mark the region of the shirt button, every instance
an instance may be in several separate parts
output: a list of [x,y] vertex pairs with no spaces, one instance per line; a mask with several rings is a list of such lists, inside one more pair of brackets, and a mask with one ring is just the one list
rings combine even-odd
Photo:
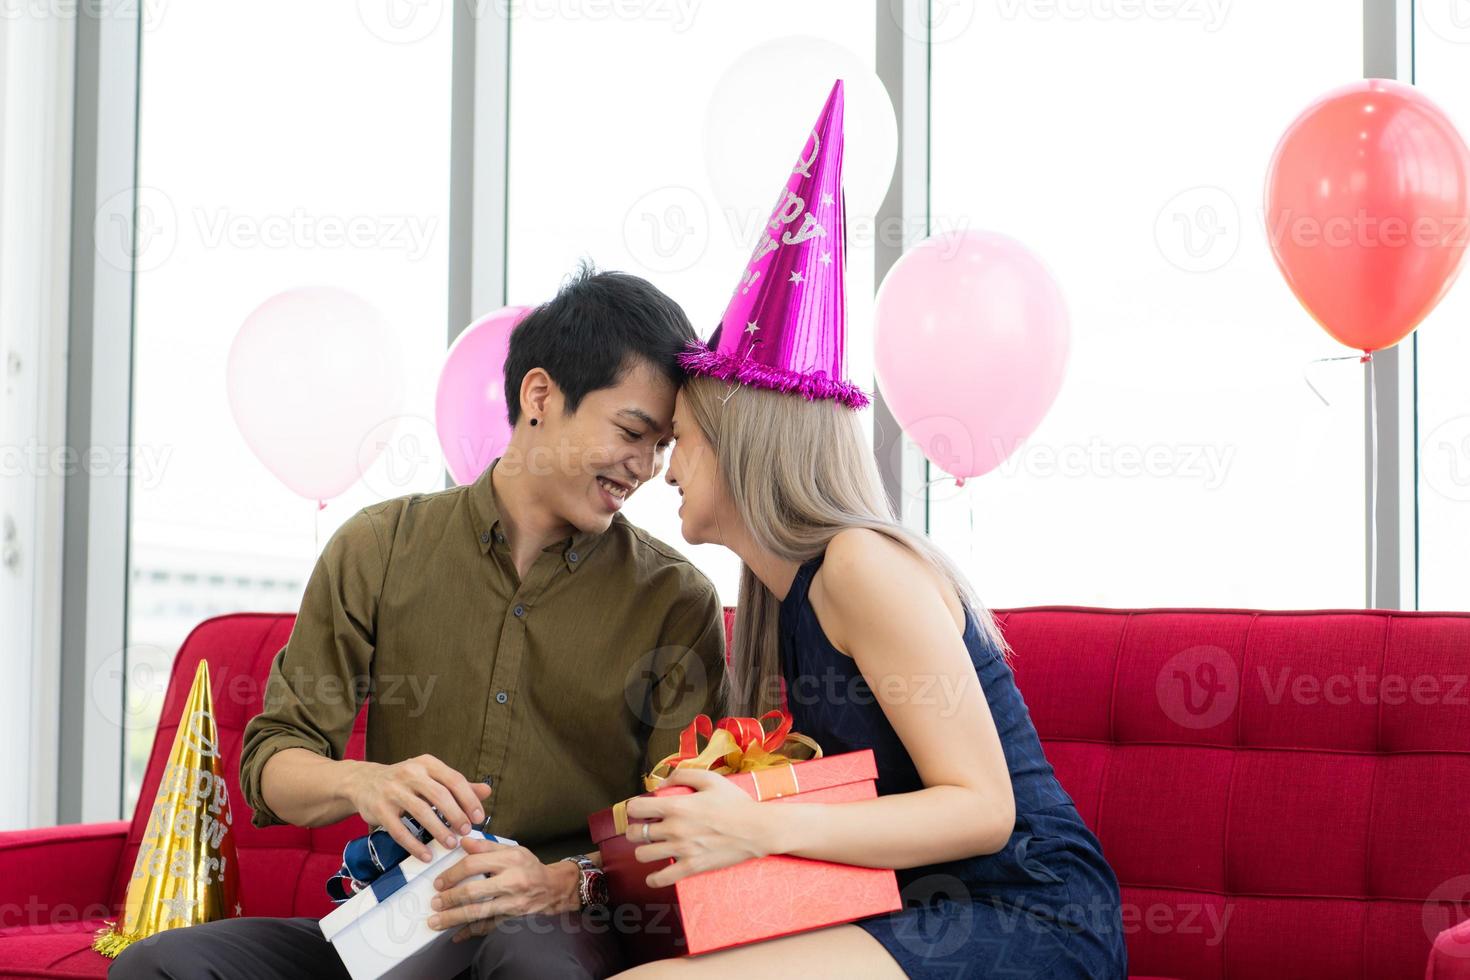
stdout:
[[480,539],[481,543],[488,543],[490,539],[490,532],[487,531],[480,534]]
[[568,556],[569,561],[576,563],[579,559],[578,555],[575,551],[571,551]]
[[495,536],[496,540],[500,543],[504,543],[505,539],[503,533],[497,532]]
[[522,617],[524,613],[524,607],[521,605],[517,605],[514,609],[514,614],[518,617]]
[[501,691],[496,694],[496,701],[501,704],[505,704],[508,700],[507,692]]

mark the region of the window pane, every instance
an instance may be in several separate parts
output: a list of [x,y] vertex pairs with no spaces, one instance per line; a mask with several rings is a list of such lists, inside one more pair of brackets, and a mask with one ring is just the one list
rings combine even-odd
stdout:
[[[892,146],[881,138],[886,118],[873,110],[874,4],[835,0],[797,4],[760,0],[735,4],[634,4],[640,16],[537,17],[535,5],[518,6],[512,29],[510,140],[509,294],[513,303],[537,303],[550,296],[582,255],[604,269],[621,269],[647,278],[682,305],[702,338],[713,332],[778,194],[783,174],[799,152],[834,77],[833,66],[856,66],[864,76],[847,78],[848,134],[846,162],[858,155],[856,129],[868,122],[873,146]],[[871,391],[872,220],[862,210],[873,174],[860,192],[848,163],[848,347],[852,380]],[[710,576],[728,605],[736,602],[738,559],[717,545],[689,546],[680,535],[677,494],[661,477],[638,491],[624,512],[629,520],[684,552]],[[740,113],[731,89],[748,82],[752,113]],[[789,91],[786,106],[768,96],[783,80]],[[709,152],[734,145],[728,158]]]
[[[1466,368],[1470,363],[1470,277],[1463,271],[1450,292],[1417,331],[1417,432],[1420,470],[1417,489],[1419,506],[1419,609],[1470,609],[1470,440],[1470,385],[1466,381]],[[1470,22],[1454,15],[1455,4],[1448,0],[1431,0],[1416,5],[1418,22],[1414,36],[1414,82],[1449,115],[1463,136],[1470,132]]]
[[1061,395],[1035,434],[999,469],[956,490],[951,482],[931,487],[931,534],[968,567],[984,600],[995,606],[1047,603],[1293,607],[1361,606],[1364,592],[1364,489],[1362,369],[1354,361],[1307,365],[1312,358],[1344,355],[1297,303],[1271,261],[1261,203],[1266,167],[1284,127],[1318,94],[1361,76],[1361,11],[1354,5],[1306,0],[1292,4],[1156,5],[1130,17],[1121,6],[1089,5],[1087,17],[1063,4],[976,5],[972,24],[937,36],[933,50],[932,205],[934,230],[982,228],[1015,236],[1045,259],[1069,300],[1072,354]]
[[[139,144],[140,195],[133,430],[139,456],[132,484],[129,592],[126,813],[137,795],[172,656],[190,629],[209,616],[240,610],[295,611],[320,544],[359,507],[388,496],[443,487],[443,469],[432,430],[433,389],[446,344],[450,19],[372,20],[372,5],[266,2],[248,10],[210,3],[172,3],[149,19],[143,36]],[[266,469],[241,438],[225,395],[226,357],[236,332],[251,310],[279,291],[304,285],[333,285],[374,305],[396,334],[405,375],[404,413],[386,451],[360,481],[318,514],[315,503],[295,496]]]
[[35,15],[0,17],[0,366],[0,554],[0,674],[6,681],[0,696],[0,745],[5,746],[6,792],[0,802],[0,832],[56,821],[55,770],[58,764],[58,712],[45,704],[54,694],[60,669],[53,651],[60,640],[65,456],[66,428],[67,304],[71,181],[73,71],[69,52],[74,46],[74,19]]

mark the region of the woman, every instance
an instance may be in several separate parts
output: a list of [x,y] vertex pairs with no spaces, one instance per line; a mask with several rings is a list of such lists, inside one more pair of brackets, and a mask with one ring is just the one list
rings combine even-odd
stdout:
[[649,877],[652,886],[776,853],[897,870],[907,908],[884,916],[699,956],[654,962],[622,974],[631,977],[769,975],[954,977],[958,976],[1127,977],[1118,885],[1098,842],[1053,774],[1007,662],[1004,640],[957,570],[930,541],[895,522],[854,410],[867,400],[843,375],[842,303],[809,301],[813,286],[840,298],[842,261],[822,261],[822,249],[841,250],[840,194],[822,193],[840,180],[841,85],[839,81],[782,198],[834,202],[787,219],[793,227],[809,218],[832,232],[795,242],[772,219],[774,247],[759,248],[741,283],[759,286],[737,294],[710,345],[691,350],[683,361],[691,376],[677,398],[667,481],[680,489],[683,534],[690,543],[720,542],[744,559],[727,695],[731,715],[758,715],[780,705],[783,683],[797,730],[815,739],[828,754],[872,748],[878,767],[878,799],[844,804],[759,804],[718,774],[678,769],[671,780],[697,789],[691,796],[631,800],[628,816],[659,821],[630,828],[639,861],[675,860]]

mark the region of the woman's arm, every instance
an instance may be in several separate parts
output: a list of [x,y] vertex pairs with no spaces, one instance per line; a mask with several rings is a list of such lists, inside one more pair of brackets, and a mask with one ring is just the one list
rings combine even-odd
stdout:
[[[840,805],[787,802],[760,805],[718,775],[677,769],[671,781],[701,790],[690,796],[636,799],[629,804],[629,816],[664,820],[649,831],[654,841],[637,849],[640,862],[675,856],[677,863],[649,877],[654,886],[751,857],[782,853],[863,866],[907,868],[999,851],[1014,830],[1014,799],[1002,746],[967,648],[944,599],[943,583],[918,555],[879,532],[856,528],[842,531],[829,543],[822,569],[822,626],[834,644],[853,658],[916,767],[925,789]],[[642,842],[641,827],[634,826],[628,838]]]

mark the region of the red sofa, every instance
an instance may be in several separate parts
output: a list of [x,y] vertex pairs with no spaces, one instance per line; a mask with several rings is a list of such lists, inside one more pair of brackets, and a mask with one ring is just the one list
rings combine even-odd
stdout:
[[[1097,834],[1124,887],[1124,924],[1134,977],[1207,978],[1424,977],[1428,980],[1470,980],[1470,695],[1470,614],[1334,611],[1116,610],[1039,607],[996,612],[1015,652],[1016,675],[1058,775]],[[323,887],[346,839],[366,829],[355,819],[321,830],[250,827],[236,775],[242,728],[258,708],[269,662],[289,636],[291,615],[240,614],[208,620],[193,631],[177,656],[141,799],[151,801],[197,660],[209,659],[225,764],[231,783],[244,906],[251,915],[322,915],[329,907]],[[131,821],[0,833],[0,977],[99,977],[110,962],[89,950],[92,931],[118,908],[143,828],[146,806]],[[349,749],[361,754],[363,717]]]
[[[192,631],[176,656],[139,800],[132,820],[0,833],[0,908],[24,908],[16,918],[0,923],[0,977],[74,978],[104,976],[112,961],[89,949],[103,916],[116,917],[198,661],[208,659],[222,763],[228,778],[240,872],[240,902],[248,914],[266,916],[323,915],[332,908],[323,888],[327,877],[339,868],[343,844],[367,829],[357,817],[326,828],[253,827],[237,776],[244,725],[259,711],[270,663],[289,638],[294,615],[242,613],[206,620]],[[347,749],[351,757],[362,758],[366,717],[361,714]]]

